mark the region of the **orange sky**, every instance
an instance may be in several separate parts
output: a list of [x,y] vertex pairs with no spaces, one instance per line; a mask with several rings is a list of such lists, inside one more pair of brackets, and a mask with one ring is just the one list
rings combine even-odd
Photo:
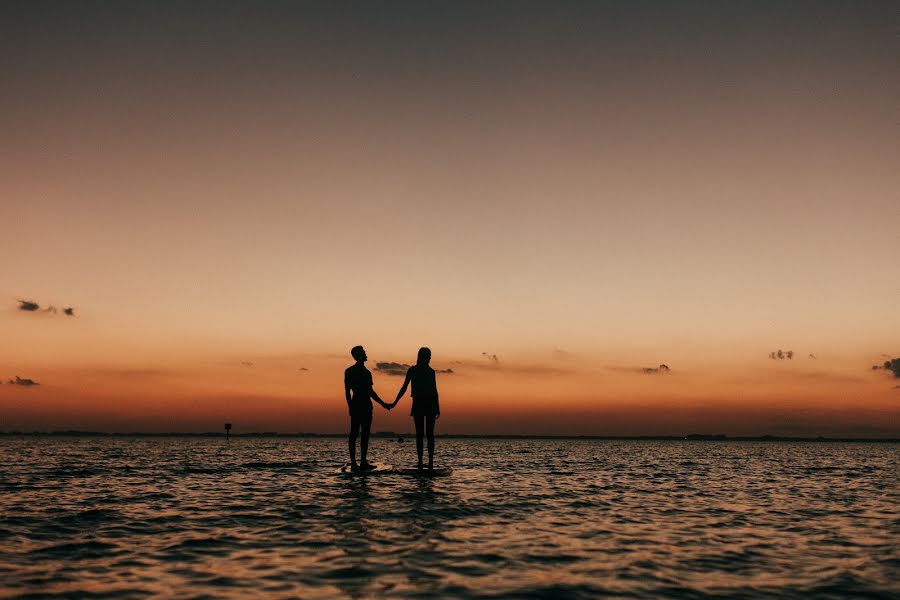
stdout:
[[[516,10],[485,4],[346,10],[313,5],[223,5],[219,11],[165,6],[45,7],[36,3],[11,9],[0,27],[4,93],[0,98],[0,202],[5,223],[0,239],[0,378],[33,377],[41,386],[0,385],[0,429],[217,430],[228,419],[240,430],[339,431],[345,426],[341,379],[351,345],[365,344],[373,361],[411,362],[421,344],[433,348],[435,366],[455,369],[441,378],[443,432],[647,434],[702,433],[900,436],[900,381],[870,367],[900,354],[900,270],[897,266],[900,171],[896,126],[896,38],[888,4],[729,8],[522,5]],[[19,312],[16,297],[76,309],[77,317]],[[376,429],[409,430],[407,404],[389,414],[376,413]],[[375,371],[376,390],[391,399],[402,381]],[[793,361],[767,358],[778,348],[795,350]],[[644,375],[639,368],[669,364],[669,374]]]

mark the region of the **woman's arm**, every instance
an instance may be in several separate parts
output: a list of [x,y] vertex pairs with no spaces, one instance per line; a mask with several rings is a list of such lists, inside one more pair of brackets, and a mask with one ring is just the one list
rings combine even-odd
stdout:
[[435,416],[437,419],[440,415],[439,397],[436,386],[435,384],[435,409],[436,411]]
[[411,375],[410,374],[411,369],[407,372],[405,380],[392,406],[396,406],[399,401],[405,393],[410,382]]

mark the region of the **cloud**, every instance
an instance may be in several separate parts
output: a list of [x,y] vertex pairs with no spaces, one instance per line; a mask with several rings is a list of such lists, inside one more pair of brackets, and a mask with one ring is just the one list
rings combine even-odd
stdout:
[[239,363],[243,366],[247,366],[250,367],[254,366],[254,363],[250,361],[242,361]]
[[[405,376],[411,365],[403,363],[391,362],[378,362],[375,369],[377,372],[392,376]],[[435,373],[440,374],[453,374],[454,372],[452,368],[446,369],[435,369]]]
[[[19,310],[29,312],[37,312],[58,314],[59,310],[55,305],[49,305],[41,311],[39,302],[28,300],[16,299],[20,304],[18,308]],[[71,317],[75,316],[73,307],[66,307],[62,309],[64,314]]]
[[871,370],[881,370],[890,371],[895,378],[900,378],[900,358],[894,358],[884,362],[882,365],[874,365]]
[[16,300],[20,303],[19,310],[31,312],[37,311],[40,307],[38,303],[28,300],[24,300],[18,299]]
[[309,369],[305,367],[301,367],[297,370],[299,371],[303,371],[304,372],[309,371]]
[[41,384],[29,378],[22,378],[18,376],[15,376],[15,380],[11,379],[7,382],[10,385],[16,385],[26,387],[37,386]]
[[769,353],[769,358],[775,360],[782,360],[787,359],[792,361],[794,354],[793,350],[783,351],[780,349],[776,351]]
[[378,362],[375,369],[377,372],[392,376],[404,376],[410,367],[408,364],[393,362]]
[[482,352],[482,356],[484,357],[490,361],[496,364],[500,364],[500,360],[496,354],[490,354],[486,352]]
[[812,353],[809,353],[808,358],[814,359],[818,359],[817,358],[816,354]]

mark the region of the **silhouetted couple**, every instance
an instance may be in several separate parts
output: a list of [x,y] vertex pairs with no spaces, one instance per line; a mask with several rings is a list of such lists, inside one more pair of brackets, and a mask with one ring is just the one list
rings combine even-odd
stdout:
[[[349,451],[352,469],[370,469],[374,467],[366,460],[373,412],[372,398],[388,411],[396,406],[411,383],[412,407],[410,415],[414,418],[416,433],[416,446],[418,458],[418,468],[423,469],[423,439],[427,434],[428,442],[428,468],[433,469],[435,420],[440,416],[439,400],[436,384],[435,371],[430,367],[431,351],[424,347],[419,349],[416,364],[408,369],[405,380],[393,404],[384,403],[374,390],[371,372],[365,366],[367,356],[362,346],[356,346],[351,351],[351,356],[356,360],[355,364],[345,370],[344,383],[350,418]],[[360,437],[360,462],[356,462],[356,438]]]

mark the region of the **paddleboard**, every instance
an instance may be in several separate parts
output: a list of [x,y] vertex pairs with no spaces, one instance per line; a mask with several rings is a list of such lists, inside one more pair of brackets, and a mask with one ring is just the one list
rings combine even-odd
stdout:
[[334,474],[338,475],[355,476],[364,476],[389,473],[393,471],[392,466],[386,463],[378,462],[370,463],[374,468],[363,470],[352,470],[350,463],[346,463],[337,469]]
[[446,467],[440,467],[430,470],[427,468],[420,469],[414,468],[400,468],[395,470],[396,473],[404,475],[420,477],[430,477],[447,476],[452,473],[452,468]]

